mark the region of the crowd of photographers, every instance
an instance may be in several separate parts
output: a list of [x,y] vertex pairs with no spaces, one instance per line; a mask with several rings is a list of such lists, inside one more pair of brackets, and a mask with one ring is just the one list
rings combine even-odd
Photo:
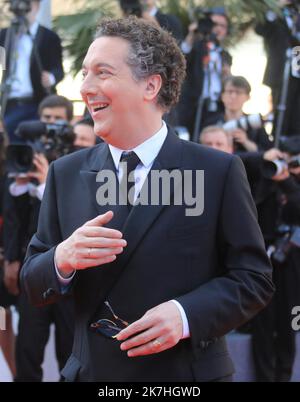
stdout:
[[[185,127],[190,139],[222,151],[238,154],[244,163],[268,252],[274,267],[274,279],[277,289],[271,304],[245,327],[238,329],[252,333],[254,361],[257,381],[290,381],[295,357],[295,333],[291,326],[293,306],[300,305],[299,288],[300,280],[300,73],[293,68],[285,72],[286,50],[300,44],[300,7],[298,1],[280,0],[282,15],[267,12],[264,24],[257,25],[256,32],[264,38],[268,59],[264,82],[272,88],[274,116],[273,129],[274,135],[280,112],[284,108],[283,121],[279,141],[265,131],[264,119],[259,115],[245,115],[243,107],[250,97],[251,87],[245,78],[231,75],[232,59],[224,44],[231,28],[225,9],[221,7],[199,11],[196,21],[191,21],[186,36],[178,18],[159,11],[154,0],[119,0],[124,16],[132,14],[160,25],[173,33],[187,59],[187,75],[179,105],[165,117],[168,122],[181,128]],[[0,203],[2,250],[0,276],[0,305],[7,307],[7,331],[0,331],[0,345],[15,381],[41,381],[44,352],[49,336],[50,325],[55,324],[56,357],[60,368],[64,366],[72,347],[73,325],[73,310],[72,299],[56,304],[40,308],[32,307],[19,290],[18,277],[28,242],[36,230],[40,205],[50,162],[83,147],[93,146],[97,141],[93,131],[93,123],[87,115],[74,123],[72,102],[54,93],[56,84],[63,78],[61,44],[57,34],[40,26],[36,21],[40,1],[31,0],[28,31],[19,33],[18,50],[22,56],[14,69],[14,80],[6,96],[6,105],[0,137]],[[20,313],[15,351],[10,315],[10,305],[15,305]],[[4,45],[6,29],[0,32],[0,45]],[[289,84],[285,99],[281,96],[284,84]]]
[[25,255],[27,244],[36,230],[40,205],[43,196],[49,164],[54,160],[66,154],[82,148],[95,145],[96,139],[93,129],[93,124],[89,118],[81,119],[71,126],[71,122],[73,118],[73,104],[64,97],[56,95],[50,95],[41,102],[38,109],[40,120],[20,123],[17,133],[25,143],[10,144],[6,149],[6,171],[7,179],[2,182],[3,199],[2,208],[3,223],[2,227],[3,241],[3,265],[2,276],[1,305],[7,307],[13,304],[17,306],[19,314],[18,333],[16,344],[15,357],[11,354],[7,359],[16,381],[41,381],[45,347],[49,337],[50,325],[55,324],[55,335],[56,357],[61,370],[71,351],[73,332],[73,311],[72,300],[68,299],[62,303],[41,308],[34,307],[29,304],[24,294],[20,293],[18,280],[20,268]]

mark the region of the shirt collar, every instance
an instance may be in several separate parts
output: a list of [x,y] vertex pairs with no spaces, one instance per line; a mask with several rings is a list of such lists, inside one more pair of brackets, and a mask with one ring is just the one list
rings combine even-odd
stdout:
[[158,12],[158,8],[157,7],[153,7],[150,11],[150,13],[149,11],[150,16],[154,17],[157,13]]
[[[163,120],[161,129],[156,133],[148,139],[136,147],[131,150],[126,150],[126,152],[133,151],[137,154],[143,165],[147,168],[151,165],[158,154],[168,134],[168,130],[165,122]],[[117,171],[119,166],[122,153],[125,151],[108,144],[113,160]]]
[[39,26],[39,25],[38,21],[36,21],[30,26],[29,31],[31,36],[34,37],[36,36]]

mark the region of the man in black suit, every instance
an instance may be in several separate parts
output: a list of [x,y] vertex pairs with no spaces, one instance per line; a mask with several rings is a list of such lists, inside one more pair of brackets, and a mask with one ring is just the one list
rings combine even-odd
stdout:
[[[264,76],[263,83],[271,88],[274,112],[276,113],[282,91],[287,49],[291,49],[300,45],[300,19],[299,6],[295,7],[295,2],[288,0],[279,0],[278,3],[283,8],[280,16],[271,11],[267,12],[263,23],[259,23],[256,27],[256,33],[263,37],[267,55],[267,64]],[[289,82],[289,88],[287,96],[285,113],[282,131],[282,135],[291,136],[300,134],[300,117],[299,113],[300,103],[300,73],[299,68],[292,68],[299,63],[292,63],[292,67],[288,78]],[[298,54],[295,54],[296,59]]]
[[181,23],[179,19],[175,15],[162,13],[157,7],[156,0],[141,0],[144,10],[142,14],[143,18],[158,24],[164,29],[171,33],[176,39],[180,43],[183,39],[183,31]]
[[[224,111],[223,105],[221,101],[222,81],[230,75],[232,60],[232,56],[224,49],[224,44],[229,32],[230,21],[223,6],[210,9],[209,18],[196,22],[190,23],[188,35],[182,43],[181,47],[187,58],[187,76],[183,87],[182,94],[177,110],[178,113],[179,125],[186,126],[193,135],[194,142],[198,140],[199,133],[207,121],[211,121]],[[200,125],[199,132],[195,133],[196,117],[198,111],[201,116],[199,123]],[[211,25],[211,29],[207,31],[207,24],[210,20]]]
[[[28,244],[32,236],[36,232],[40,207],[45,185],[49,164],[46,156],[42,153],[35,153],[33,162],[35,169],[27,173],[27,177],[18,177],[11,182],[7,180],[4,193],[4,226],[3,230],[4,244],[4,281],[8,292],[12,295],[18,295],[17,306],[19,314],[18,331],[16,346],[16,374],[14,380],[18,382],[29,381],[33,382],[42,381],[43,374],[42,367],[45,349],[50,333],[50,327],[53,323],[55,330],[55,346],[58,365],[62,370],[72,349],[72,340],[74,329],[74,315],[73,302],[71,297],[59,303],[38,308],[30,304],[24,292],[19,295],[19,270],[24,258]],[[43,123],[54,124],[60,121],[70,122],[73,117],[73,104],[63,96],[51,95],[43,100],[39,106],[40,119]]]
[[[33,120],[38,118],[38,106],[42,99],[54,91],[56,85],[62,80],[64,75],[62,63],[62,49],[60,39],[56,33],[38,24],[36,20],[40,5],[40,0],[31,0],[31,10],[26,16],[28,23],[28,31],[19,34],[14,52],[18,54],[17,62],[15,68],[12,65],[13,54],[7,58],[6,74],[8,74],[6,78],[11,84],[8,89],[8,100],[5,111],[4,120],[5,126],[9,136],[10,142],[22,142],[19,138],[15,136],[15,130],[20,122],[27,120]],[[0,46],[5,46],[6,40],[10,30],[4,28],[0,33]]]
[[[74,296],[76,313],[75,336],[72,354],[62,372],[67,381],[184,381],[229,380],[234,370],[227,348],[224,335],[252,317],[269,302],[273,292],[271,272],[242,163],[238,158],[179,139],[162,120],[162,114],[177,102],[184,75],[185,62],[175,40],[165,31],[142,19],[103,20],[83,62],[83,81],[81,92],[95,123],[95,133],[106,142],[56,161],[50,167],[37,230],[29,246],[25,263],[21,271],[21,282],[33,304],[42,305],[59,300],[72,291]],[[157,174],[191,177],[183,190],[181,180],[163,195],[156,181]],[[188,210],[188,188],[197,194],[195,210]],[[130,187],[127,202],[123,202],[126,184]],[[150,187],[152,199],[142,198]],[[203,195],[204,208],[197,206]],[[179,199],[184,189],[185,201]],[[121,186],[114,187],[118,179]]]

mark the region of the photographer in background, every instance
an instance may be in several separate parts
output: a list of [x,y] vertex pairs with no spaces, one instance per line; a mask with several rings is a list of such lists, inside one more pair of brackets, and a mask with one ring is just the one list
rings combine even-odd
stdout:
[[221,127],[217,126],[208,126],[204,128],[200,134],[199,140],[200,144],[231,154],[233,153],[233,141],[232,136]]
[[[292,317],[291,313],[294,306],[300,304],[299,288],[300,284],[300,175],[300,152],[296,155],[288,154],[274,148],[263,152],[248,152],[248,158],[243,160],[248,175],[248,168],[252,163],[252,171],[256,170],[256,183],[261,192],[251,190],[257,206],[258,218],[268,252],[271,257],[274,269],[273,278],[276,287],[276,291],[270,304],[251,321],[247,328],[252,330],[253,354],[257,381],[273,382],[278,381],[290,381],[296,352],[295,343],[295,333],[291,326]],[[202,131],[200,137],[201,144],[229,153],[233,152],[232,136],[221,127],[215,126],[209,126]],[[270,177],[270,165],[273,161],[275,172],[278,165],[278,172]],[[285,231],[278,231],[284,226]]]
[[74,142],[74,146],[78,149],[89,147],[96,145],[97,139],[98,138],[95,134],[94,129],[94,123],[92,119],[85,118],[75,123],[74,128],[74,132],[76,137]]
[[150,22],[154,22],[164,29],[171,33],[179,44],[183,39],[183,31],[182,27],[181,22],[175,15],[169,14],[164,14],[158,9],[156,3],[158,2],[155,0],[141,0],[141,2],[143,9],[142,17]]
[[203,122],[220,113],[224,109],[221,102],[222,80],[230,74],[232,59],[230,55],[223,47],[229,31],[229,19],[223,7],[217,7],[209,10],[202,10],[201,16],[197,22],[193,22],[189,27],[189,32],[181,47],[187,58],[187,77],[183,87],[181,100],[178,109],[179,121],[179,125],[185,126],[189,129],[190,133],[194,133],[195,122],[198,104],[203,102],[201,109],[200,132],[203,127]]
[[[286,50],[300,45],[300,2],[297,0],[278,0],[278,4],[282,10],[280,17],[272,11],[268,11],[265,16],[265,22],[257,25],[255,30],[257,34],[263,36],[267,57],[267,63],[263,83],[271,88],[272,92],[274,114],[277,115],[277,109],[282,91],[284,80],[284,71],[286,59]],[[300,72],[298,68],[294,68],[294,64],[297,66],[297,60],[295,64],[292,61],[292,67],[288,79],[288,91],[282,131],[283,135],[291,136],[300,134]]]
[[[42,99],[54,91],[57,83],[61,81],[64,75],[62,63],[62,49],[60,39],[56,33],[40,25],[36,20],[40,5],[40,0],[29,1],[31,11],[24,15],[28,22],[28,30],[18,34],[15,48],[12,50],[13,54],[7,56],[7,64],[5,72],[8,74],[5,79],[8,100],[5,111],[4,118],[4,122],[9,138],[10,142],[21,142],[19,138],[15,136],[15,131],[20,122],[27,120],[32,120],[38,118],[38,106]],[[5,46],[6,38],[9,34],[11,28],[0,30],[0,46]],[[16,59],[14,68],[12,65]],[[15,1],[15,6],[18,5]]]
[[[257,315],[252,323],[253,354],[257,381],[272,382],[285,382],[290,381],[296,352],[295,338],[296,332],[291,328],[292,316],[292,308],[300,302],[299,292],[300,280],[300,235],[300,167],[291,167],[295,165],[286,161],[291,161],[292,156],[277,149],[272,149],[265,152],[264,157],[265,162],[261,164],[261,174],[267,178],[262,179],[261,185],[264,189],[264,195],[257,203],[259,221],[265,240],[266,246],[274,268],[273,275],[276,291],[272,300],[265,310]],[[269,163],[273,161],[278,167],[277,172],[270,179]],[[300,160],[300,151],[297,159]]]
[[[5,153],[8,140],[1,120],[0,121],[0,306],[5,308],[5,319],[6,327],[5,331],[0,331],[0,350],[1,350],[8,367],[11,373],[12,377],[14,377],[16,372],[15,361],[15,337],[12,324],[12,314],[10,308],[15,302],[15,297],[8,292],[6,286],[7,282],[4,282],[4,261],[3,238],[3,223],[4,219],[3,212],[3,197],[5,185]],[[5,279],[9,282],[9,277]]]
[[[42,381],[42,365],[44,356],[44,352],[49,336],[50,324],[55,323],[56,354],[59,366],[63,367],[70,353],[73,339],[73,305],[71,299],[64,300],[66,302],[40,308],[36,308],[29,304],[25,294],[21,294],[18,301],[19,323],[16,347],[16,366],[17,370],[15,381]],[[16,296],[19,292],[19,270],[23,260],[29,240],[36,231],[40,204],[43,196],[49,163],[45,155],[41,153],[36,153],[33,160],[35,170],[27,173],[26,177],[18,178],[9,185],[5,192],[4,207],[5,218],[4,230],[5,275],[10,277],[8,291]],[[43,100],[39,108],[41,121],[45,123],[53,123],[63,120],[70,122],[73,116],[73,110],[72,103],[64,97],[52,95]]]
[[[35,171],[30,171],[25,175],[28,177],[17,177],[15,181],[10,186],[10,192],[12,196],[20,196],[28,191],[34,196],[36,195],[39,200],[42,200],[47,175],[49,166],[49,162],[44,154],[35,152],[33,163],[35,167]],[[38,112],[40,117],[40,121],[47,124],[54,124],[60,122],[70,123],[73,117],[73,105],[67,98],[57,95],[50,95],[41,102],[38,108]]]
[[[250,98],[251,87],[248,81],[243,76],[230,76],[225,79],[223,83],[221,99],[224,105],[224,112],[221,113],[205,123],[204,126],[212,124],[222,125],[226,131],[229,131],[233,138],[234,142],[234,148],[235,152],[247,152],[263,151],[271,148],[272,143],[264,128],[262,121],[256,123],[257,125],[251,125],[251,121],[247,118],[250,116],[243,112],[244,105]],[[243,118],[245,117],[246,126],[245,129],[239,124],[239,119]],[[230,122],[236,124],[227,124]]]

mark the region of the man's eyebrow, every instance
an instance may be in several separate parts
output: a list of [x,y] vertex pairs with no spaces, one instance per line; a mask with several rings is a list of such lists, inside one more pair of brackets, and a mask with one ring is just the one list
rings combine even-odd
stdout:
[[[95,67],[93,68],[105,67],[109,68],[113,70],[116,70],[115,67],[114,67],[111,65],[107,63],[98,63],[92,67]],[[87,69],[86,65],[84,63],[82,66],[82,69]]]

